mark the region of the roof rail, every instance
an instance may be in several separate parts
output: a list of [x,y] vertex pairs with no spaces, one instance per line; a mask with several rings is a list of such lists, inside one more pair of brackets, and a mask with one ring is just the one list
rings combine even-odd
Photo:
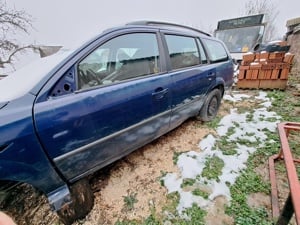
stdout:
[[193,31],[198,32],[207,36],[211,36],[210,34],[205,32],[192,27],[187,26],[183,25],[181,25],[173,23],[157,21],[150,21],[144,20],[146,21],[136,21],[125,24],[128,25],[142,25],[146,26],[155,25],[163,25],[177,27],[188,29]]

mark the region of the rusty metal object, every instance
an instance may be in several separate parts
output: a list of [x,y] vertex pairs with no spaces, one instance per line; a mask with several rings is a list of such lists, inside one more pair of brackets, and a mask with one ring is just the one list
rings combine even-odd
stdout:
[[[297,224],[300,224],[300,186],[295,164],[296,163],[300,163],[300,159],[294,159],[289,145],[288,137],[291,130],[300,131],[300,123],[292,122],[286,122],[278,124],[278,131],[280,139],[281,147],[279,154],[274,155],[269,158],[269,167],[271,186],[271,193],[272,207],[273,217],[278,219],[276,224],[281,225],[289,224],[288,223],[294,212]],[[275,162],[278,160],[283,160],[285,164],[289,186],[290,192],[284,207],[280,213],[278,199],[278,191],[276,183],[276,179]]]

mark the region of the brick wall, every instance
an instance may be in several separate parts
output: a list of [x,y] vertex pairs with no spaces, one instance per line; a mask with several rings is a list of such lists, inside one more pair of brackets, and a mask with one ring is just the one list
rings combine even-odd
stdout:
[[289,35],[287,41],[290,46],[290,52],[295,55],[294,64],[294,69],[298,69],[296,70],[300,71],[300,30],[299,32]]

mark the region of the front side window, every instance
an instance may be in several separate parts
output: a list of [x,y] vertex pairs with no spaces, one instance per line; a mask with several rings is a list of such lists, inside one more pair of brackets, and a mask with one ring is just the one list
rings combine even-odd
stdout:
[[194,38],[190,37],[174,35],[165,35],[166,40],[169,52],[169,53],[172,69],[176,69],[188,67],[196,65],[200,63],[200,59],[198,50],[196,42]]
[[160,72],[159,53],[156,34],[152,33],[133,33],[123,35],[113,38],[96,49],[83,59],[77,66],[78,82],[78,89],[84,89],[96,86],[109,84],[156,73]]
[[225,48],[222,43],[214,40],[207,39],[203,39],[203,41],[205,45],[207,48],[210,60],[213,63],[224,61],[226,61],[228,58],[227,52],[225,49]]

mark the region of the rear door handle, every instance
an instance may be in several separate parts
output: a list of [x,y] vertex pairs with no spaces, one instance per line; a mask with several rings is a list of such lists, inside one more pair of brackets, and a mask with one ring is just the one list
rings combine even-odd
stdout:
[[152,93],[152,97],[157,100],[159,100],[165,97],[165,95],[169,92],[168,88],[164,88],[160,87],[158,88]]
[[212,71],[209,71],[211,72],[207,72],[209,73],[205,76],[209,79],[207,80],[212,80],[215,76],[216,78],[216,72]]

